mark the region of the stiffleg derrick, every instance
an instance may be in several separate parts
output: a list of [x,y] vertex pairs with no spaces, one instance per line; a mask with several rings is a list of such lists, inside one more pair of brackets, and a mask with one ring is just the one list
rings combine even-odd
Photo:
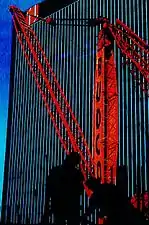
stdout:
[[45,106],[56,130],[56,132],[65,151],[68,155],[72,151],[79,152],[81,157],[82,162],[81,165],[81,169],[85,179],[86,179],[86,174],[88,171],[93,177],[92,171],[92,167],[94,163],[92,159],[91,152],[87,144],[82,131],[74,115],[68,102],[67,101],[65,96],[56,78],[56,76],[52,69],[44,52],[40,45],[40,44],[33,30],[25,21],[25,17],[21,11],[17,8],[11,5],[10,10],[13,15],[13,19],[14,25],[18,39],[30,69],[37,85],[38,90],[40,93],[45,104]]
[[[98,47],[96,57],[96,65],[94,85],[93,110],[93,119],[94,117],[93,126],[93,149],[94,159],[96,166],[95,173],[96,177],[101,177],[102,183],[106,182],[110,182],[115,183],[116,181],[116,172],[118,149],[118,95],[117,88],[116,69],[114,61],[113,46],[113,42],[114,42],[113,38],[110,34],[108,28],[104,28],[99,32],[98,41]],[[103,28],[105,25],[103,23]]]

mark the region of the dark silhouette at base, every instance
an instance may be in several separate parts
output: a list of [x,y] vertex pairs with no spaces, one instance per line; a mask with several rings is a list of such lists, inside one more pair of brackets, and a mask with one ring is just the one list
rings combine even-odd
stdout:
[[[102,218],[106,216],[105,225],[149,225],[149,221],[146,221],[143,213],[140,212],[138,208],[134,208],[127,196],[128,191],[127,188],[127,172],[126,167],[119,167],[117,175],[117,181],[116,185],[107,183],[102,184],[100,179],[93,178],[89,178],[86,182],[86,184],[93,192],[89,200],[89,205],[86,209],[84,215],[80,218],[80,195],[83,194],[84,189],[83,184],[83,176],[80,170],[80,155],[76,153],[72,153],[67,156],[65,161],[61,166],[55,167],[51,170],[47,178],[46,183],[45,203],[44,214],[42,220],[40,224],[46,225],[50,224],[61,225],[81,225],[98,224],[96,220],[96,223],[88,221],[88,216],[95,212],[95,208],[97,213],[96,218]],[[11,222],[11,207],[7,206],[7,223],[0,223],[3,224],[15,224]],[[21,224],[23,218],[20,214],[21,209],[20,206],[17,206],[16,211],[16,217],[19,219],[17,224]],[[27,216],[25,224],[30,224],[31,218]],[[54,220],[50,221],[51,215]]]
[[121,174],[123,178],[118,180],[117,185],[105,183],[101,185],[100,179],[91,178],[87,180],[86,184],[93,192],[92,196],[90,198],[89,202],[89,206],[86,210],[86,212],[83,216],[82,218],[82,222],[83,224],[87,224],[87,216],[94,212],[95,208],[99,212],[97,216],[101,218],[102,218],[107,215],[107,219],[105,223],[105,224],[110,225],[143,225],[148,223],[145,219],[144,215],[138,210],[133,207],[128,199],[127,194],[127,190],[126,186],[128,186],[123,183],[124,176],[126,178],[125,168],[120,167],[120,172],[119,177],[120,179]]
[[[83,191],[83,177],[79,167],[80,161],[80,157],[78,153],[70,153],[66,158],[62,166],[56,167],[51,170],[49,176],[47,177],[46,194],[45,198],[46,198],[45,206],[44,221],[44,222],[48,222],[50,212],[54,214],[54,220],[55,224],[60,225],[66,224],[65,223],[66,219],[67,220],[67,224],[73,225],[79,225],[80,223],[80,195]],[[50,211],[49,209],[49,202],[51,198],[51,209]]]

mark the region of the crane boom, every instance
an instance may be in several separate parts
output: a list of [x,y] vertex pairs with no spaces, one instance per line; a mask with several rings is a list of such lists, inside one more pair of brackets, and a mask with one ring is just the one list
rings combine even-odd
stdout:
[[68,155],[72,151],[79,152],[82,160],[81,166],[84,177],[86,177],[87,170],[93,177],[92,168],[94,164],[91,154],[91,152],[87,144],[82,131],[73,113],[69,104],[68,103],[64,94],[48,61],[44,52],[41,47],[35,34],[31,27],[26,24],[24,14],[23,16],[22,12],[17,8],[13,6],[10,9],[13,15],[13,20],[17,36],[20,43],[28,64],[36,82],[39,91],[54,125],[62,145]]
[[[116,25],[109,24],[109,29],[114,38],[116,42],[116,44],[120,49],[122,53],[127,59],[127,64],[131,69],[130,71],[136,80],[140,85],[143,91],[147,93],[149,96],[149,91],[148,93],[149,87],[149,46],[128,27],[123,23],[119,20],[117,19],[116,21]],[[131,65],[135,66],[135,68],[139,71],[143,78],[143,79],[142,83],[140,80],[137,76],[134,69],[131,68]]]

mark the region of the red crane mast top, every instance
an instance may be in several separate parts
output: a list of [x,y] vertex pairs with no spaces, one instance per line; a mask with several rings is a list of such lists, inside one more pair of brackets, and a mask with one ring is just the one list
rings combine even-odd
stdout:
[[[65,96],[63,91],[60,86],[58,82],[50,64],[41,46],[35,33],[31,27],[26,23],[24,14],[21,11],[21,10],[14,6],[10,6],[10,12],[12,13],[14,25],[18,39],[36,83],[39,91],[41,95],[51,119],[53,123],[62,145],[68,155],[72,151],[79,152],[81,156],[82,162],[82,172],[86,180],[87,172],[93,176],[95,176],[94,166],[96,168],[96,163],[92,156],[91,151],[88,146],[83,133],[77,121]],[[113,45],[114,40],[115,40],[117,47],[121,50],[122,54],[126,56],[127,60],[126,62],[129,67],[130,65],[130,71],[134,76],[134,77],[140,84],[143,90],[148,94],[149,74],[149,49],[148,45],[129,28],[119,20],[116,20],[116,25],[110,24],[108,18],[100,18],[86,21],[89,23],[84,26],[94,26],[102,24],[102,28],[99,33],[98,40],[98,49],[103,46],[109,45],[108,41]],[[136,70],[132,69],[132,65],[135,66],[143,77],[143,82],[140,81],[135,74]],[[49,24],[53,23],[53,19],[49,18],[45,19],[38,17]],[[107,161],[111,159],[109,154],[105,160]],[[59,21],[70,20],[68,19],[62,19]],[[57,25],[55,20],[53,25]]]

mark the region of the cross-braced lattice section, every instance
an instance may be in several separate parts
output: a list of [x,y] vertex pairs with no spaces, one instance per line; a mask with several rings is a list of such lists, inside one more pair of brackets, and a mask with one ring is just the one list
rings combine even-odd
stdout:
[[42,49],[34,32],[25,22],[25,17],[20,10],[15,7],[10,7],[13,14],[13,19],[18,39],[20,43],[28,64],[36,82],[39,91],[41,95],[46,107],[60,140],[63,147],[66,151],[67,155],[71,151],[79,152],[82,160],[81,168],[85,178],[87,170],[92,176],[92,168],[94,164],[92,159],[91,152],[87,144],[82,131],[72,111],[70,106],[67,101],[62,90],[50,65],[43,50]]
[[107,151],[106,168],[107,168],[106,172],[106,176],[107,182],[111,182],[115,183],[116,181],[116,169],[117,165],[118,147],[118,98],[117,85],[116,74],[116,70],[114,62],[114,58],[113,51],[110,57],[105,63],[105,74],[107,86],[107,106],[106,104],[107,110],[107,118],[105,118],[107,121]]
[[116,26],[111,24],[110,23],[109,28],[115,40],[117,45],[121,50],[122,54],[127,58],[127,63],[131,68],[131,64],[135,65],[138,71],[142,74],[144,79],[140,79],[137,75],[136,70],[132,69],[130,71],[143,90],[144,91],[149,94],[149,85],[148,87],[149,81],[149,46],[129,28],[119,20],[116,20]]
[[99,34],[98,41],[98,49],[96,57],[96,67],[94,87],[93,110],[94,108],[93,115],[94,120],[93,123],[93,138],[94,160],[96,163],[96,177],[101,177],[101,182],[111,182],[116,183],[116,172],[118,149],[118,96],[117,89],[116,70],[114,61],[113,48],[113,41],[108,38],[106,31],[101,30]]

